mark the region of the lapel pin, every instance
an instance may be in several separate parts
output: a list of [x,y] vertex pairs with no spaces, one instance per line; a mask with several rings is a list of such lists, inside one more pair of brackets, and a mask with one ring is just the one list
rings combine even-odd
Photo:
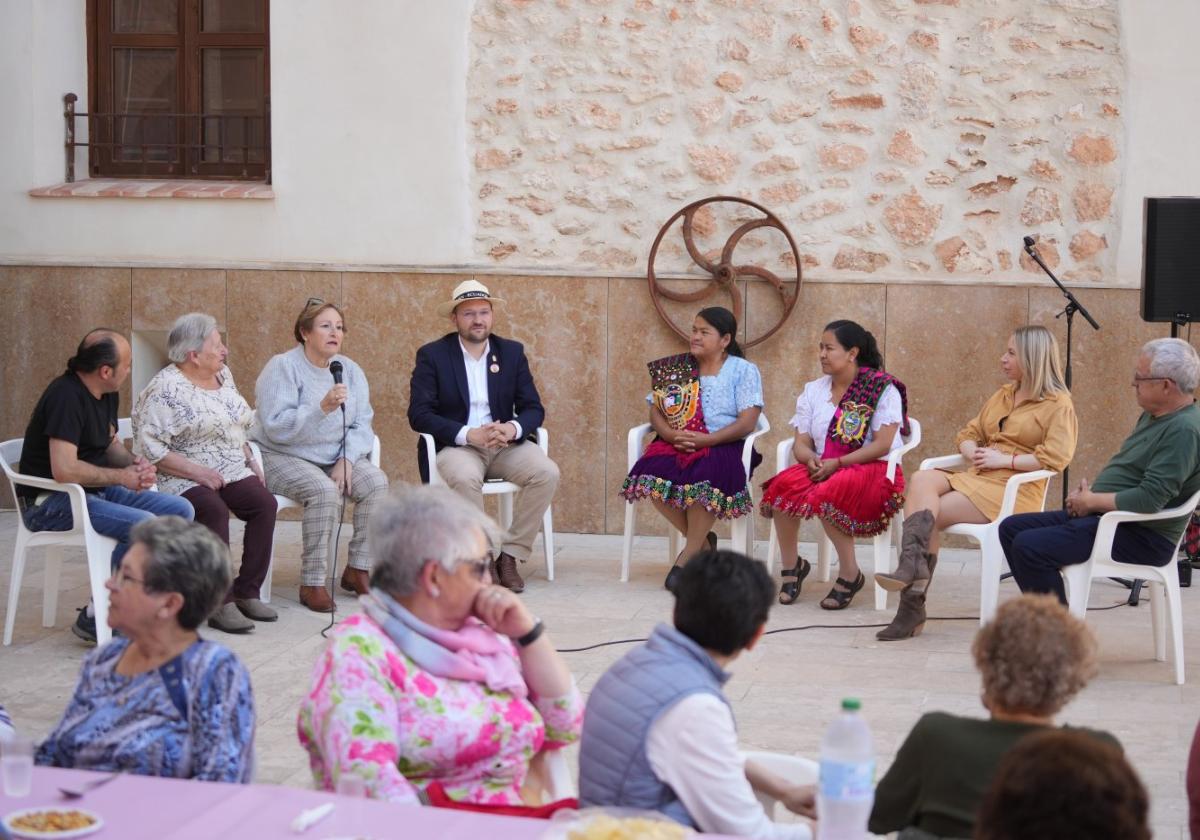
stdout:
[[496,355],[492,354],[491,358],[492,362],[489,369],[491,373],[495,374],[499,372],[500,368],[498,364]]

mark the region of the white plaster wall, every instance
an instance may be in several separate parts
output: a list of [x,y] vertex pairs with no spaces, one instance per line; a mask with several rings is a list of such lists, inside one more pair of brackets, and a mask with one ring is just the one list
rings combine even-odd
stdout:
[[1124,285],[1141,285],[1143,198],[1147,196],[1200,196],[1200,54],[1191,37],[1200,30],[1200,0],[1122,0],[1123,47],[1128,69],[1124,119],[1126,133],[1124,177],[1119,214],[1118,282]]
[[[83,0],[2,0],[0,18],[0,263],[288,264],[404,265],[437,268],[484,263],[474,255],[475,221],[469,205],[465,72],[472,0],[278,0],[272,4],[273,160],[277,198],[272,202],[231,201],[31,199],[25,191],[63,179],[61,94],[73,89],[86,101],[86,57]],[[1195,0],[1119,0],[1122,50],[1127,69],[1115,240],[1117,276],[1109,281],[1132,286],[1140,282],[1142,196],[1200,194],[1200,156],[1193,151],[1200,132],[1200,54],[1187,34],[1200,30],[1200,3]],[[1105,5],[1105,0],[1042,0],[1046,4],[1087,9]],[[564,262],[563,273],[588,273]],[[913,0],[888,0],[888,5],[910,6]]]
[[463,117],[469,0],[353,0],[278,0],[271,4],[271,78],[275,201],[68,199],[32,199],[25,191],[64,180],[62,94],[72,90],[87,102],[84,0],[5,0],[0,6],[0,257],[7,262],[192,262],[206,264],[277,262],[368,264],[451,264],[461,260],[468,237]]

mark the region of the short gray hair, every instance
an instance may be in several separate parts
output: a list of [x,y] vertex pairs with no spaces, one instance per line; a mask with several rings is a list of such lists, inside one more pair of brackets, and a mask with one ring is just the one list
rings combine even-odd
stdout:
[[194,630],[220,606],[232,582],[231,562],[229,548],[207,527],[176,516],[168,515],[147,519],[134,526],[130,533],[130,542],[143,544],[149,553],[144,574],[144,586],[149,591],[161,593],[177,592],[183,596],[184,604],[176,618],[183,629]]
[[491,546],[497,539],[501,531],[494,521],[470,502],[445,486],[420,485],[403,487],[392,493],[373,511],[369,524],[369,544],[373,567],[369,584],[397,598],[416,592],[421,571],[429,560],[437,561],[449,572],[476,550],[477,535],[481,532]]
[[217,322],[214,317],[205,313],[195,312],[183,315],[176,319],[169,333],[167,355],[170,362],[181,363],[186,361],[188,352],[199,352],[210,334],[217,328]]
[[1186,341],[1176,338],[1159,338],[1146,343],[1142,348],[1142,355],[1149,357],[1149,369],[1151,377],[1168,379],[1175,382],[1181,392],[1188,395],[1192,394],[1200,383],[1200,357],[1192,346]]

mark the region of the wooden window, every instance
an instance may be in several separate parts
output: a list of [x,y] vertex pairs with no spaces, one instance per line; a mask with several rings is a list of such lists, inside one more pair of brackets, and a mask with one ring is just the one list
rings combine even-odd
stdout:
[[95,177],[205,178],[270,180],[269,47],[268,0],[88,0],[90,173]]

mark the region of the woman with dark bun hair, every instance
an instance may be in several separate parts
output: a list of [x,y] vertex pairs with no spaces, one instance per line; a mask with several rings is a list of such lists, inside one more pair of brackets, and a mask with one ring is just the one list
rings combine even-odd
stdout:
[[799,596],[801,585],[812,565],[797,554],[797,541],[800,519],[818,518],[837,553],[840,571],[835,585],[819,605],[826,610],[845,609],[865,582],[855,559],[854,539],[882,533],[903,504],[904,479],[898,467],[893,481],[886,478],[886,463],[880,459],[903,444],[900,435],[908,432],[906,391],[903,383],[884,371],[883,359],[874,336],[854,321],[838,320],[828,323],[821,337],[818,353],[823,376],[806,384],[790,424],[796,429],[793,451],[796,463],[763,484],[761,514],[774,519],[779,540],[783,580],[779,596],[780,604],[792,604]]
[[[656,435],[626,479],[620,494],[630,503],[648,497],[667,521],[685,537],[686,543],[667,576],[665,586],[670,590],[683,564],[701,549],[715,547],[717,537],[710,530],[716,519],[735,519],[754,512],[747,477],[742,461],[743,439],[755,429],[764,402],[759,368],[745,360],[736,339],[737,321],[729,309],[710,307],[699,311],[693,322],[689,353],[665,357],[649,363],[652,391],[647,396],[651,423]],[[762,461],[757,452],[752,455],[751,471]]]

